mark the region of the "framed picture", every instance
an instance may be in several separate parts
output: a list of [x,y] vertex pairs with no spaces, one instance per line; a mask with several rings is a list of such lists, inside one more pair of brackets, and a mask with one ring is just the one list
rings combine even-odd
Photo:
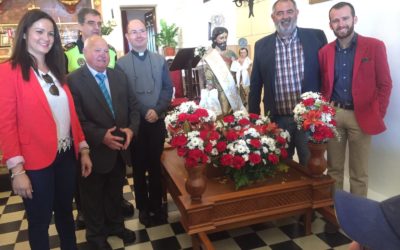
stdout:
[[11,53],[11,47],[0,47],[0,57],[0,61],[2,61],[1,59],[6,59],[10,57]]
[[309,0],[309,4],[322,3],[320,2],[330,1],[328,0]]
[[0,35],[0,46],[3,47],[10,47],[11,45],[11,40],[8,35],[7,33],[3,33],[1,34]]

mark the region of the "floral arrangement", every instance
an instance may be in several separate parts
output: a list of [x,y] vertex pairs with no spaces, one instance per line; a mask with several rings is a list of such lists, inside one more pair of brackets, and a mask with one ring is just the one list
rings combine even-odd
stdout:
[[294,113],[294,118],[297,123],[298,129],[305,131],[307,135],[310,142],[321,144],[321,143],[325,143],[331,138],[335,137],[339,138],[339,135],[336,129],[336,122],[334,118],[336,111],[326,100],[320,93],[310,92],[306,92],[301,95],[301,101],[295,107],[293,111]]
[[200,164],[211,163],[210,157],[213,146],[216,145],[219,135],[215,129],[215,124],[216,116],[214,112],[200,107],[194,102],[190,101],[191,102],[186,102],[177,107],[166,116],[165,120],[168,133],[167,142],[177,149],[178,155],[185,158],[185,164],[189,167],[194,167]]
[[237,111],[232,115],[225,116],[221,122],[216,126],[221,136],[216,145],[216,150],[212,152],[212,161],[214,166],[219,167],[225,167],[226,171],[235,183],[236,189],[247,185],[253,181],[261,179],[268,175],[273,175],[280,160],[287,157],[287,153],[288,141],[290,137],[289,133],[279,128],[275,123],[271,123],[269,118],[253,114],[248,114],[243,111]]
[[275,123],[271,123],[269,118],[253,114],[248,114],[243,111],[237,111],[232,115],[225,116],[222,120],[216,121],[216,117],[214,112],[202,108],[193,102],[185,102],[169,113],[165,120],[168,132],[167,142],[177,149],[177,154],[185,159],[185,165],[190,168],[195,167],[200,164],[208,164],[212,167],[218,167],[225,168],[225,172],[234,180],[236,189],[247,185],[253,181],[263,178],[274,173],[281,159],[286,158],[287,154],[288,141],[290,137],[289,133],[279,128]]
[[201,58],[201,60],[206,52],[206,48],[203,46],[198,46],[200,47],[196,47],[194,52],[194,56],[197,56]]
[[114,29],[117,25],[114,19],[110,20],[106,21],[108,22],[102,24],[101,29],[101,34],[104,35],[109,35]]

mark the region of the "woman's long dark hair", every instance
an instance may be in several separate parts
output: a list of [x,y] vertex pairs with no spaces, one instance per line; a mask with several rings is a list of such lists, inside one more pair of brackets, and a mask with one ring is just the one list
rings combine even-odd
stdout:
[[27,12],[20,21],[16,32],[13,50],[10,59],[13,70],[19,65],[21,68],[23,78],[26,82],[30,80],[30,67],[37,69],[37,62],[35,57],[29,53],[27,47],[28,29],[37,21],[41,19],[47,19],[52,22],[54,29],[54,43],[50,50],[45,56],[45,61],[47,66],[61,84],[63,84],[65,80],[65,60],[59,31],[55,22],[50,15],[40,10],[35,9]]

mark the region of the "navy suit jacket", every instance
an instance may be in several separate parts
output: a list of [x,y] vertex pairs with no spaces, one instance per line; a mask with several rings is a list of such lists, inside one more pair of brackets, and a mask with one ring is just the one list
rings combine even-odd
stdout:
[[[264,111],[266,115],[269,111],[271,118],[276,114],[275,93],[275,63],[276,39],[277,33],[275,33],[267,36],[257,41],[255,45],[254,60],[251,77],[249,100],[249,112],[253,113],[260,114],[260,106],[262,89],[264,86],[264,97],[263,95]],[[327,42],[326,36],[322,30],[314,29],[297,28],[298,35],[303,48],[304,58],[304,78],[302,84],[302,92],[313,91],[319,92],[321,84],[320,69],[318,59],[318,52]]]

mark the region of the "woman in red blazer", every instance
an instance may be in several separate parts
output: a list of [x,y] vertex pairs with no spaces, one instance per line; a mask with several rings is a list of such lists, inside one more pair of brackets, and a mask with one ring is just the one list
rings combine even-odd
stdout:
[[72,211],[72,201],[76,178],[76,162],[79,152],[82,169],[82,176],[90,175],[92,165],[89,155],[89,150],[76,114],[72,97],[67,85],[63,84],[65,76],[65,64],[59,31],[53,19],[47,14],[39,10],[31,10],[23,16],[16,31],[15,44],[10,60],[0,65],[0,74],[3,78],[0,82],[0,149],[3,153],[7,165],[11,172],[12,186],[14,192],[22,197],[27,215],[28,223],[29,241],[32,249],[49,249],[48,228],[54,210],[55,222],[60,238],[61,249],[77,249]]

